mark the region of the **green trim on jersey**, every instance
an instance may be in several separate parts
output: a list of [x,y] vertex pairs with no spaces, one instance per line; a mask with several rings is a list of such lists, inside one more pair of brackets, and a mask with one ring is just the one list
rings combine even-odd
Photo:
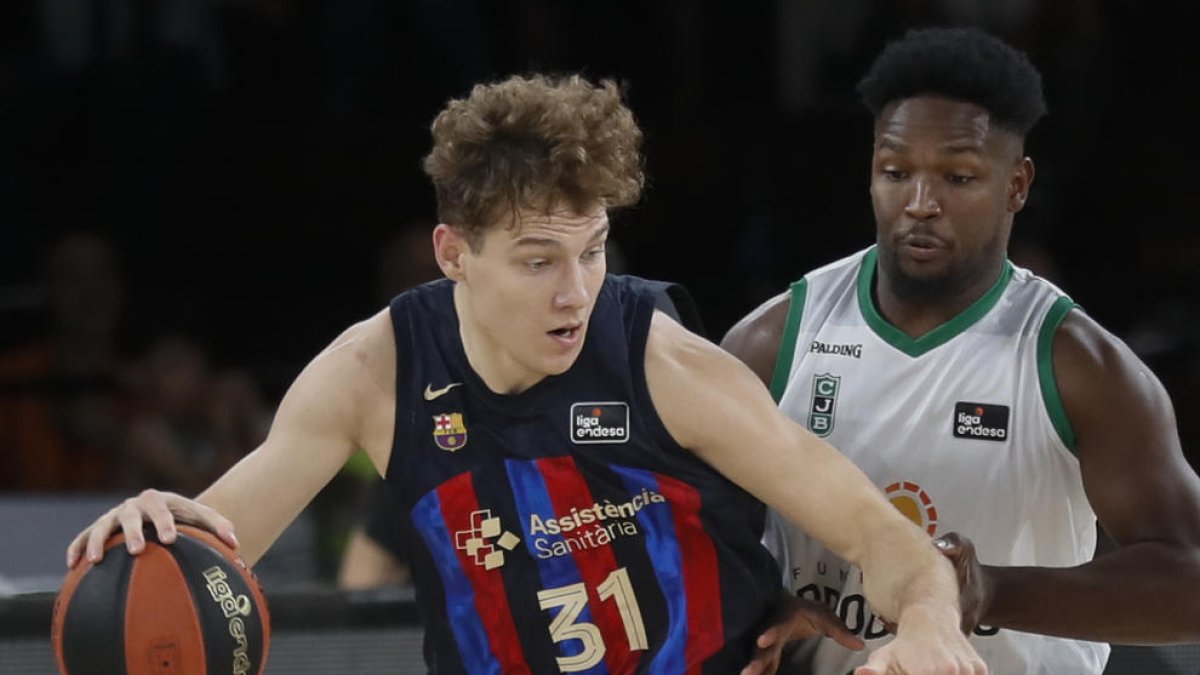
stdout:
[[1068,297],[1064,296],[1057,299],[1045,315],[1037,340],[1037,359],[1039,380],[1043,401],[1049,416],[1062,441],[1073,454],[1077,454],[1075,434],[1065,410],[1057,384],[1053,366],[1053,342],[1058,328],[1069,312],[1079,306]]
[[873,246],[864,256],[857,280],[857,293],[860,310],[866,323],[884,341],[911,357],[917,357],[949,341],[983,318],[997,303],[1013,275],[1013,267],[1010,261],[1006,260],[1000,276],[990,289],[972,304],[956,316],[918,338],[913,338],[894,326],[878,312],[872,297],[872,289],[877,267],[877,249]]
[[791,294],[790,303],[773,374],[770,387],[770,391],[776,403],[780,401],[786,387],[794,359],[796,342],[805,304],[807,292],[807,280],[803,278],[792,284],[790,288]]

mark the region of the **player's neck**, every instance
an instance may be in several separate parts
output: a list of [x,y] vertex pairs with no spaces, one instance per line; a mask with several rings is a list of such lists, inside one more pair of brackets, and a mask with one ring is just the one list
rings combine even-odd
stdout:
[[995,284],[1003,270],[1003,259],[998,265],[981,273],[955,283],[925,284],[906,283],[903,279],[893,278],[882,265],[877,268],[872,293],[876,309],[880,315],[895,327],[910,337],[917,338],[927,334],[958,316],[985,295]]
[[454,305],[459,321],[459,334],[469,365],[489,389],[498,394],[517,394],[530,388],[546,377],[544,373],[536,373],[516,360],[494,340],[489,335],[485,328],[479,324],[470,309],[462,284],[456,284],[454,291]]

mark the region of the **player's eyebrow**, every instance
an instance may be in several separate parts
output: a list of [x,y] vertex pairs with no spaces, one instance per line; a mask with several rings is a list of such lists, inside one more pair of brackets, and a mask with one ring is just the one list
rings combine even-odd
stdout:
[[[943,154],[982,154],[981,142],[973,139],[963,139],[959,140],[953,140],[939,147],[939,151]],[[896,138],[883,134],[879,138],[876,144],[877,149],[902,153],[909,149],[909,145]]]
[[[562,241],[559,239],[530,234],[531,235],[521,235],[514,242],[514,246],[519,246],[523,247],[530,246],[562,247]],[[589,246],[605,238],[610,230],[610,225],[607,221],[597,229],[589,239]]]

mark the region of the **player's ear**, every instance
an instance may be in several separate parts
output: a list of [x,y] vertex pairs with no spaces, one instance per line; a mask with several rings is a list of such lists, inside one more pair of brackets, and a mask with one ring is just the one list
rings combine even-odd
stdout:
[[1024,209],[1035,173],[1034,161],[1027,156],[1021,158],[1013,168],[1009,178],[1008,189],[1008,210],[1012,213],[1016,213]]
[[463,277],[463,256],[469,252],[469,243],[463,231],[458,227],[440,222],[435,228],[432,235],[436,262],[446,277],[456,281],[461,281]]

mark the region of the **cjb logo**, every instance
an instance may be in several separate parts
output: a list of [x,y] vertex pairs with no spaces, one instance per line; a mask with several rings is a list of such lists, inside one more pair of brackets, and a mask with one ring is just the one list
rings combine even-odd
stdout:
[[837,398],[840,387],[840,377],[826,373],[814,375],[808,425],[810,431],[820,437],[828,436],[834,428]]

